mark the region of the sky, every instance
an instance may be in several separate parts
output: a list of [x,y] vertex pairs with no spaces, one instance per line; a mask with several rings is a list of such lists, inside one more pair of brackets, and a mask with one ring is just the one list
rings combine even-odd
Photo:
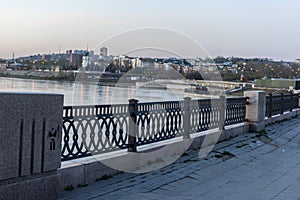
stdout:
[[[16,57],[40,53],[58,52],[60,47],[61,51],[72,49],[93,49],[97,52],[99,47],[111,37],[127,31],[149,27],[160,28],[183,34],[203,47],[209,56],[230,56],[271,58],[275,60],[293,60],[300,57],[300,28],[299,24],[300,18],[300,0],[253,0],[249,1],[239,0],[108,0],[14,0],[5,1],[0,0],[0,37],[0,57],[11,58],[14,51]],[[198,56],[194,49],[186,47],[184,55]],[[179,45],[174,37],[169,43],[177,44],[170,48],[177,49]],[[155,34],[157,43],[166,39]],[[123,48],[126,43],[120,42],[118,47]],[[110,54],[117,54],[119,50],[115,49]],[[135,37],[144,38],[140,34]],[[137,39],[133,37],[130,41]]]

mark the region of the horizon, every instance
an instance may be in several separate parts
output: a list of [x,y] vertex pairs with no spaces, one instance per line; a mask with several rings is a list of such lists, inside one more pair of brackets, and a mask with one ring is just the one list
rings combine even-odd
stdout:
[[[126,56],[136,58],[149,58],[166,59],[170,58],[185,59],[196,59],[198,58],[203,59],[210,58],[208,59],[213,59],[218,57],[222,57],[227,59],[229,58],[233,58],[250,59],[267,59],[271,61],[278,62],[282,61],[285,62],[296,62],[294,61],[299,59],[300,58],[296,58],[292,60],[275,59],[268,57],[252,57],[234,56],[236,55],[229,56],[231,55],[227,56],[218,55],[210,57],[178,57],[174,56],[166,57],[160,56],[162,57],[148,56],[150,55],[145,56],[129,55],[114,55],[110,54],[109,56]],[[85,50],[82,48],[78,48],[74,49],[71,49],[61,50],[60,53],[58,52],[39,53],[39,52],[26,55],[23,55],[19,56],[15,54],[14,57],[14,59],[18,59],[26,57],[41,55],[41,56],[43,55],[62,54],[66,54],[66,51],[71,50]],[[9,60],[11,60],[13,55],[11,55],[12,56],[8,58],[2,57],[0,54],[0,59]],[[95,53],[95,55],[100,55],[96,53]],[[11,53],[13,54],[15,52]]]
[[[0,25],[3,27],[0,40],[0,57],[7,59],[11,58],[14,51],[16,57],[21,57],[38,54],[47,54],[51,52],[58,52],[59,47],[63,49],[85,49],[86,45],[94,49],[107,39],[122,32],[138,28],[151,27],[165,28],[181,32],[201,44],[208,51],[211,58],[219,56],[228,57],[255,58],[268,58],[274,60],[294,61],[300,57],[298,50],[300,43],[300,28],[296,26],[300,18],[300,2],[293,0],[282,1],[274,0],[243,2],[231,0],[225,2],[220,0],[209,1],[205,0],[201,1],[188,0],[184,2],[178,0],[161,2],[157,0],[145,1],[129,0],[125,2],[114,0],[88,0],[84,2],[77,0],[67,0],[62,2],[57,0],[43,2],[35,0],[24,1],[14,0],[2,3],[2,9],[0,13]],[[187,50],[185,54],[195,58],[195,51]],[[116,55],[123,48],[121,44],[120,49],[116,49],[109,54]]]

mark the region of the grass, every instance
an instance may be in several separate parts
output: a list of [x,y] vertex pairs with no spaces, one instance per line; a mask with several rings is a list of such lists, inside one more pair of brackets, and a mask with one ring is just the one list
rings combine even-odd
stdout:
[[104,175],[100,178],[98,178],[94,181],[97,182],[101,180],[107,180],[113,177],[110,175],[104,174],[106,175]]

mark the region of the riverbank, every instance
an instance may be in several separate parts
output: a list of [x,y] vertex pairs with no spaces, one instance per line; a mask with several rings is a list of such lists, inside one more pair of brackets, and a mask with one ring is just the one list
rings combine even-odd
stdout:
[[99,75],[100,73],[95,74],[91,73],[83,73],[64,71],[58,71],[60,72],[52,71],[39,71],[17,70],[0,70],[0,77],[14,78],[25,79],[44,80],[61,81],[69,81],[73,82],[76,81],[91,84],[95,84],[105,86],[110,86],[114,87],[117,83],[119,87],[128,86],[135,86],[135,81],[127,81],[124,83],[121,81],[119,84],[118,81],[121,75],[117,74],[113,76],[111,74]]
[[60,81],[58,80],[67,81],[74,81],[75,79],[75,74],[72,72],[67,72],[59,71],[61,72],[45,71],[32,71],[14,70],[0,70],[0,77],[20,78],[25,79],[29,79],[48,80],[55,80]]

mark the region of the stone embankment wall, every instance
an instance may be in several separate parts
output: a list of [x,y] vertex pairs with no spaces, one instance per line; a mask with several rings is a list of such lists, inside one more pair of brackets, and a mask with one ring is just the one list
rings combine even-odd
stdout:
[[37,79],[56,80],[73,80],[76,78],[74,78],[75,76],[73,72],[64,72],[42,71],[32,71],[14,70],[0,70],[0,76],[5,77],[24,78]]

